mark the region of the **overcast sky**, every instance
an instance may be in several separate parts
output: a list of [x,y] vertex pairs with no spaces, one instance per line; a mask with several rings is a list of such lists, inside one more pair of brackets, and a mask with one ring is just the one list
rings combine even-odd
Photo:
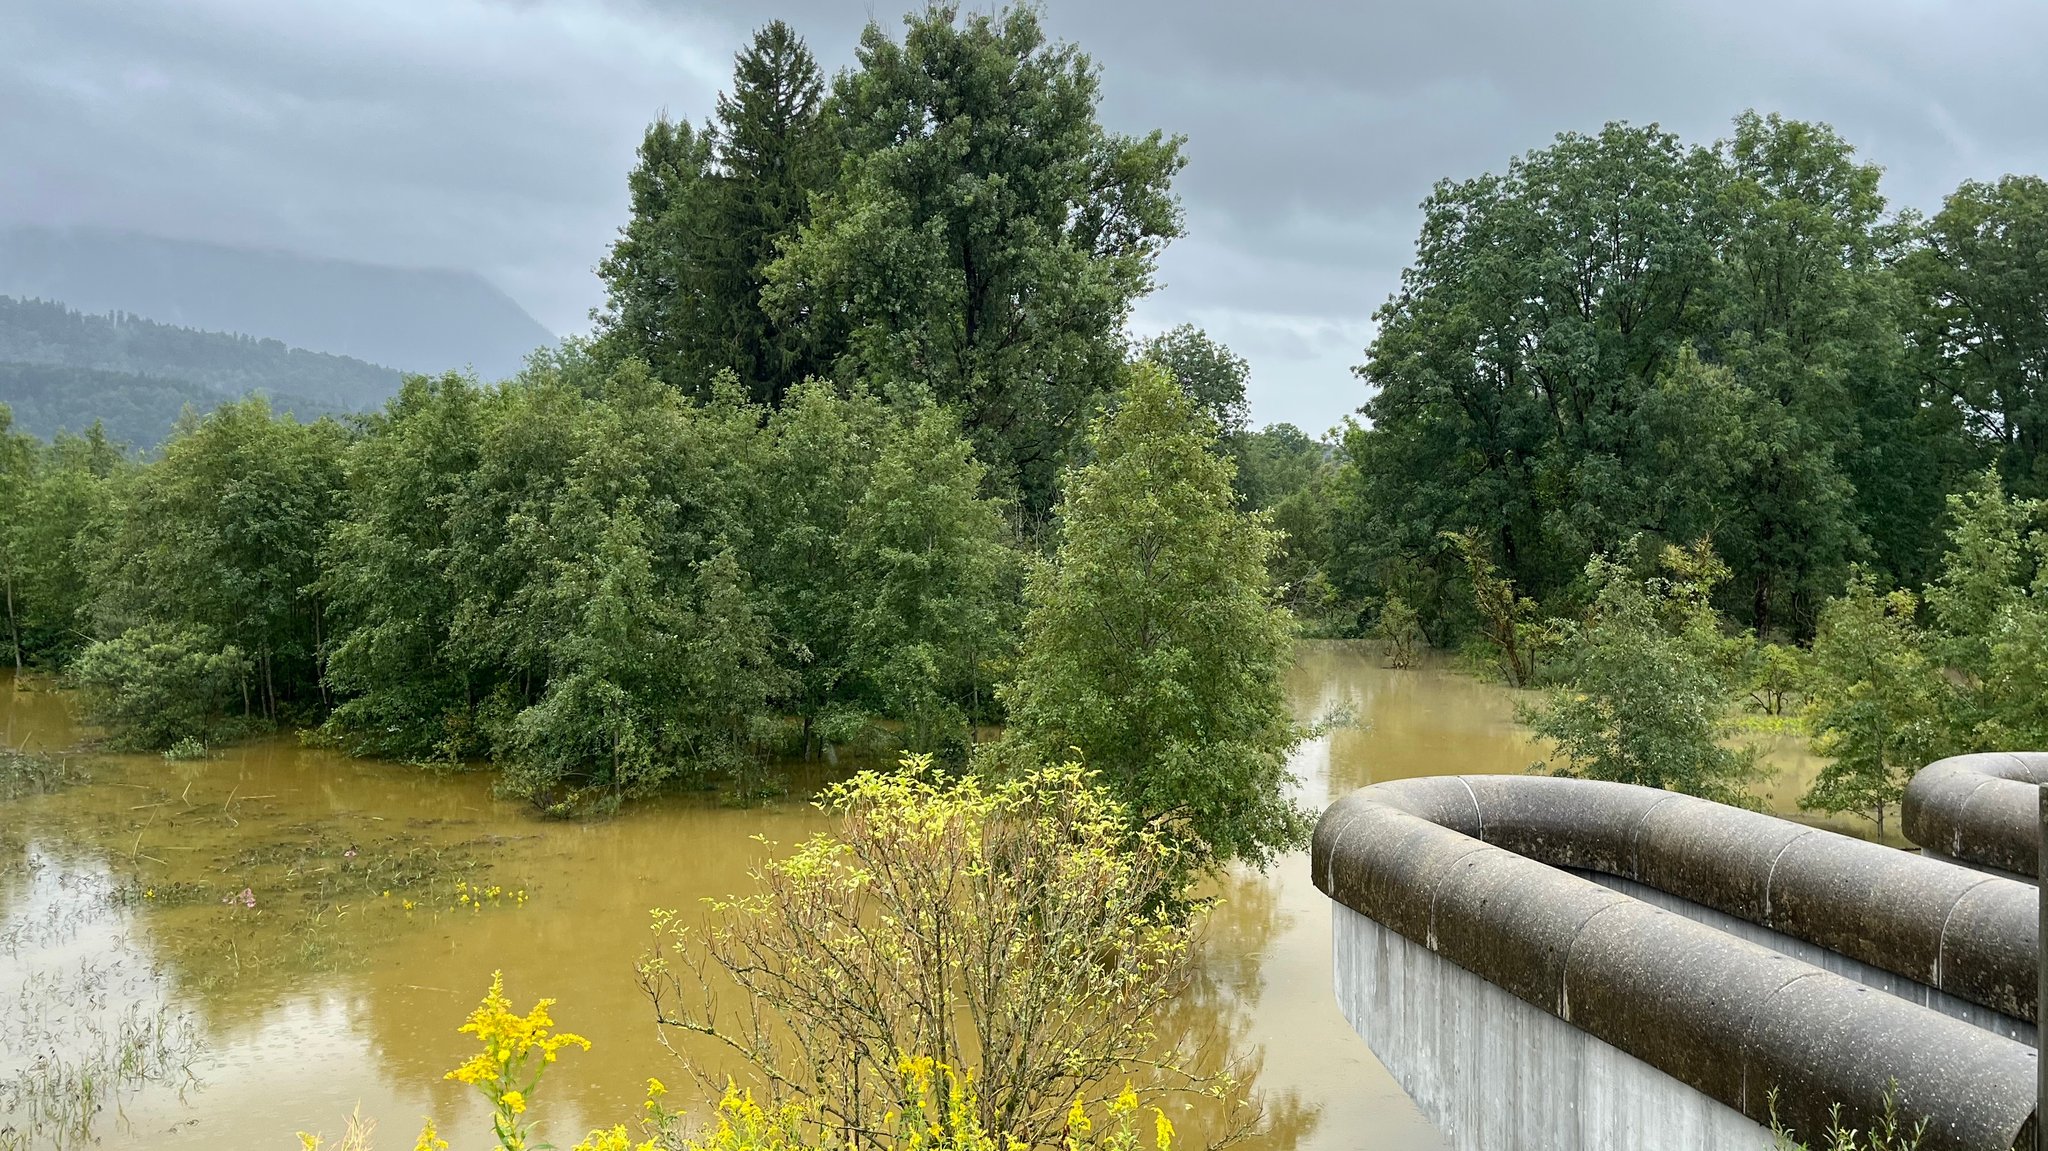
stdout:
[[[1590,130],[1611,119],[1661,122],[1694,140],[1713,140],[1744,107],[1830,121],[1884,168],[1893,204],[1932,207],[1959,179],[2048,169],[2048,5],[2038,0],[1575,0],[1325,0],[1049,0],[1047,24],[1091,53],[1104,69],[1105,119],[1116,129],[1184,132],[1192,162],[1180,184],[1190,232],[1163,260],[1164,289],[1139,308],[1140,331],[1193,320],[1252,360],[1254,418],[1326,430],[1363,400],[1350,372],[1412,246],[1420,201],[1437,178],[1481,173],[1567,129]],[[778,14],[797,26],[829,69],[848,63],[856,32],[871,16],[897,28],[902,0],[320,0],[0,0],[0,223],[88,224],[387,263],[475,269],[559,333],[582,330],[601,291],[590,270],[625,214],[624,177],[645,122],[660,110],[701,120],[751,27]]]

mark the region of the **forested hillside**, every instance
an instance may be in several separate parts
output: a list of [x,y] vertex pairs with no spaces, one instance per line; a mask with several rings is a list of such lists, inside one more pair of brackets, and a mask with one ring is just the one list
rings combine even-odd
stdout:
[[278,341],[172,326],[125,314],[89,315],[55,302],[0,297],[0,401],[12,406],[18,427],[46,436],[62,428],[79,433],[99,419],[114,440],[148,448],[163,439],[187,404],[202,412],[229,398],[255,392],[271,396],[276,407],[307,417],[376,407],[398,390],[399,372],[346,357],[291,348]]
[[[96,423],[111,442],[142,450],[152,449],[172,434],[183,411],[204,414],[236,397],[189,381],[156,376],[73,367],[0,362],[0,402],[12,410],[16,429],[44,439],[64,432],[82,434]],[[346,409],[297,396],[269,395],[276,411],[306,420],[343,413]]]
[[502,292],[471,272],[388,267],[103,230],[19,228],[0,230],[0,295],[58,300],[90,313],[123,312],[202,330],[246,333],[403,370],[433,373],[472,366],[484,378],[499,379],[516,372],[529,351],[554,343],[555,337]]

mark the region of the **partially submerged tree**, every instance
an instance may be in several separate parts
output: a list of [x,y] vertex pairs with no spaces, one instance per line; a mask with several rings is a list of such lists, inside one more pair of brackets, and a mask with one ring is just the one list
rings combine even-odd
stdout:
[[1690,555],[1671,549],[1661,556],[1663,572],[1645,577],[1624,563],[1596,556],[1585,574],[1597,593],[1587,620],[1568,629],[1564,644],[1571,676],[1540,709],[1522,708],[1521,718],[1562,757],[1555,774],[1657,787],[1740,805],[1751,804],[1744,788],[1757,776],[1755,749],[1726,746],[1734,731],[1727,715],[1729,692],[1717,666],[1720,637],[1708,599],[1714,582],[1727,574],[1704,548]]
[[1538,603],[1520,594],[1512,580],[1492,560],[1485,545],[1471,532],[1447,532],[1442,536],[1463,563],[1484,638],[1494,650],[1498,666],[1509,686],[1524,687],[1535,681],[1540,653],[1556,639],[1556,626],[1543,616]]
[[1237,511],[1229,462],[1212,451],[1216,428],[1175,381],[1154,365],[1139,364],[1113,412],[1094,424],[1091,462],[1067,473],[1055,555],[1031,574],[1026,592],[1029,609],[1017,676],[1002,692],[1010,714],[1008,740],[1043,762],[1076,748],[1141,819],[1167,814],[1182,820],[1222,860],[1264,861],[1305,839],[1306,819],[1289,797],[1288,755],[1302,736],[1282,687],[1294,633],[1291,618],[1275,601],[1266,565],[1276,540],[1261,515]]

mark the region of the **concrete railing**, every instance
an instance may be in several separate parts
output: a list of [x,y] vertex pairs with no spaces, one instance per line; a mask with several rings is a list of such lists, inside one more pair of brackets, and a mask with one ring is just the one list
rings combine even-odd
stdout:
[[2048,782],[2048,752],[2010,752],[1961,755],[1937,761],[1920,770],[1907,787],[1902,804],[1905,835],[1930,854],[2031,881],[2039,872],[2037,858],[2039,785]]
[[[1701,1146],[1726,1145],[1730,1120],[1758,1134],[1773,1114],[1795,1131],[1817,1137],[1839,1104],[1844,1124],[1870,1130],[1891,1090],[1906,1114],[1928,1120],[1925,1148],[1982,1151],[2032,1146],[2036,1052],[2022,1043],[1597,883],[1575,871],[1639,885],[2024,1021],[2035,1016],[2034,888],[1699,799],[1625,785],[1528,776],[1402,780],[1366,788],[1332,805],[1316,828],[1314,880],[1339,905],[1339,995],[1363,1032],[1362,1013],[1437,1061],[1413,1064],[1403,1086],[1447,1099],[1448,1052],[1499,1065],[1498,1078],[1529,1080],[1517,1107],[1558,1110],[1532,1118],[1471,1112],[1457,1146],[1593,1145],[1592,1124],[1641,1146],[1677,1146],[1658,1125],[1684,1113]],[[1468,1006],[1446,1000],[1499,995],[1512,1032],[1480,1041],[1445,1023]],[[1345,979],[1430,987],[1436,1006],[1391,1003],[1383,987],[1345,988]],[[1574,1075],[1570,1107],[1541,1102],[1545,1077],[1562,1083]],[[1633,1092],[1666,1099],[1664,1117],[1619,1098]],[[1471,1093],[1507,1096],[1500,1084],[1473,1083]],[[1697,1111],[1691,1092],[1727,1111]]]

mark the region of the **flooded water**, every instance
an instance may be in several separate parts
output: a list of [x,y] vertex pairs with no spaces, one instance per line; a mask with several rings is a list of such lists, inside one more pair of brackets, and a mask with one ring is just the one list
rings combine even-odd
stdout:
[[[792,844],[826,823],[802,802],[734,810],[709,797],[677,797],[633,806],[614,819],[588,823],[540,822],[522,806],[493,799],[487,774],[445,775],[349,758],[277,737],[192,763],[145,757],[93,758],[89,783],[0,805],[0,1081],[15,1075],[69,1027],[111,1045],[150,1082],[120,1090],[121,1074],[102,1072],[95,1137],[108,1148],[296,1149],[299,1130],[337,1135],[352,1108],[378,1122],[380,1148],[409,1147],[423,1115],[433,1115],[458,1149],[486,1145],[485,1113],[469,1090],[441,1079],[469,1051],[455,1029],[499,968],[517,1008],[550,995],[558,1025],[591,1038],[593,1052],[564,1054],[540,1092],[545,1137],[566,1148],[591,1126],[632,1118],[646,1076],[685,1079],[658,1041],[631,965],[649,943],[648,908],[682,908],[747,889],[746,873],[777,843]],[[1173,1021],[1213,1055],[1247,1060],[1274,1120],[1255,1147],[1406,1151],[1443,1145],[1336,1011],[1330,989],[1329,914],[1299,855],[1265,873],[1230,876],[1204,941],[1199,987]],[[1355,718],[1297,753],[1303,801],[1313,806],[1367,782],[1414,775],[1524,771],[1539,754],[1512,720],[1514,698],[1502,688],[1436,668],[1390,671],[1357,644],[1305,643],[1289,684],[1304,719],[1344,709]],[[80,736],[63,694],[11,691],[0,677],[0,744],[34,750],[71,748]],[[1786,747],[1771,794],[1789,801],[1814,765]]]

